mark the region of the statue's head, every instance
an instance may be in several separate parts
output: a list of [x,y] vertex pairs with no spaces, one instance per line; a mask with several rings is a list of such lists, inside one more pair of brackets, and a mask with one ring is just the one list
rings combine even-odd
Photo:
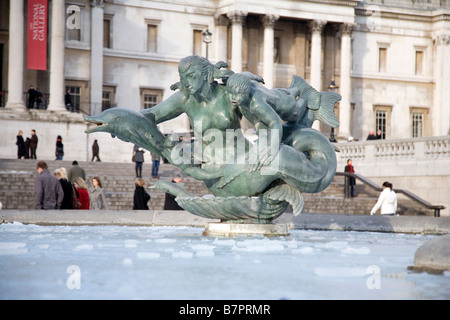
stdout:
[[183,58],[180,62],[178,68],[179,73],[181,82],[181,90],[187,92],[191,94],[196,94],[202,89],[204,85],[211,85],[214,81],[212,70],[213,66],[207,59],[196,55]]
[[231,103],[234,105],[244,105],[248,103],[250,98],[251,90],[251,80],[247,76],[240,74],[233,74],[228,78],[226,86],[227,93]]
[[194,55],[193,56],[189,56],[182,59],[179,64],[178,69],[180,77],[180,86],[176,85],[180,90],[190,94],[198,96],[199,95],[206,99],[210,98],[209,94],[214,87],[218,85],[215,79],[221,79],[225,82],[228,77],[234,72],[225,68],[229,65],[221,60],[213,66],[208,59],[200,56]]

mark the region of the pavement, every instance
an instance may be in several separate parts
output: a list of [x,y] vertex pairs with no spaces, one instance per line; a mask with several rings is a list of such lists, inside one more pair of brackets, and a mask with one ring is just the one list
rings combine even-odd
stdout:
[[[49,210],[45,211],[39,210],[0,210],[0,221],[5,223],[17,221],[26,224],[49,225],[119,225],[142,226],[182,226],[203,227],[209,222],[219,222],[219,220],[203,218],[184,211],[172,211],[158,210],[136,211],[131,210],[127,211],[101,210],[97,211],[85,210]],[[285,213],[273,222],[280,224],[287,224],[290,229],[332,230],[353,231],[385,232],[441,235],[450,233],[450,218],[425,216],[410,216],[352,215],[328,214],[302,214],[295,216],[291,213]]]

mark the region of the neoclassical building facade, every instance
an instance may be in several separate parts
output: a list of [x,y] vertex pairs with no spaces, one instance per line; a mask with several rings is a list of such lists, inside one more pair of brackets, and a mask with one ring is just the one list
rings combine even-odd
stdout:
[[[29,0],[0,0],[1,104],[0,112],[26,112],[27,91],[30,84],[39,87],[46,98],[46,113],[66,113],[64,95],[67,89],[81,114],[96,114],[109,107],[123,107],[138,110],[151,107],[171,95],[170,85],[178,81],[177,65],[181,58],[194,54],[206,56],[213,62],[226,61],[234,72],[249,71],[262,76],[268,88],[288,87],[294,74],[303,77],[318,90],[337,90],[343,98],[335,109],[341,125],[335,132],[337,138],[344,141],[351,137],[364,141],[370,130],[381,130],[383,138],[390,139],[448,135],[450,128],[450,0],[372,0],[368,1],[346,0],[173,0],[169,1],[131,0],[48,0],[48,70],[31,70],[26,68],[27,30],[27,7]],[[188,119],[183,115],[162,125],[163,132],[191,130]],[[201,35],[207,30],[212,34],[210,43],[204,42]],[[325,134],[330,134],[330,127],[317,126]],[[329,87],[333,80],[337,87]],[[249,124],[243,121],[244,129]]]

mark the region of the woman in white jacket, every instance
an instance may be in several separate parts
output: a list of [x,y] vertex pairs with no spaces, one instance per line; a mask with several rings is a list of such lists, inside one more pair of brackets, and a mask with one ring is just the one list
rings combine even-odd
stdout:
[[384,182],[382,186],[383,190],[380,195],[378,200],[374,207],[372,209],[370,213],[372,216],[381,206],[381,214],[384,215],[395,215],[397,210],[397,198],[396,194],[392,189],[392,184],[388,182]]

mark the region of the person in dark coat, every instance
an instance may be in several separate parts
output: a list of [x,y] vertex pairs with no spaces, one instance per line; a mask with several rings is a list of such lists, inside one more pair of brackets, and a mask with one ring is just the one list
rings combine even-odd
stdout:
[[23,157],[25,158],[26,153],[25,150],[25,142],[22,135],[23,135],[23,132],[20,130],[18,133],[16,141],[16,143],[18,150],[18,159],[20,159]]
[[65,97],[65,101],[66,109],[71,112],[75,111],[73,109],[72,99],[71,98],[70,91],[68,88],[66,91]]
[[28,136],[25,140],[25,159],[29,159],[30,157],[30,146],[31,140]]
[[101,161],[99,157],[99,148],[98,141],[96,140],[94,140],[92,147],[92,153],[93,153],[91,161],[94,161],[94,158],[97,158],[98,163],[99,162]]
[[[64,198],[60,208],[63,209],[73,209],[72,203],[73,199],[73,189],[74,187],[71,182],[67,180],[67,176],[66,171],[64,168],[60,168],[55,170],[54,175],[58,178],[63,190],[64,194]],[[77,199],[79,195],[77,191],[75,189]]]
[[144,187],[145,183],[144,179],[138,177],[135,181],[135,188],[133,200],[133,210],[147,210],[149,209],[148,204],[147,204],[151,197],[150,196],[147,192]]
[[[354,177],[347,177],[345,178],[350,180],[349,181],[351,197],[354,197],[354,188],[356,180]],[[350,159],[347,160],[347,165],[345,168],[344,172],[355,173],[355,172],[354,168],[352,164],[352,160]]]
[[[164,210],[185,210],[179,206],[175,199],[175,196],[171,194],[167,193],[166,192],[165,197]],[[178,174],[172,181],[172,183],[181,183],[183,180],[182,176]]]
[[36,156],[36,151],[38,144],[38,138],[36,134],[36,132],[34,129],[31,131],[31,135],[30,144],[29,146],[31,151],[31,159],[37,159]]
[[144,160],[144,149],[141,148],[136,145],[135,144],[133,151],[135,166],[136,177],[138,178],[142,178],[142,168]]
[[369,134],[367,138],[367,140],[376,140],[378,139],[374,132],[374,130],[370,130]]
[[62,188],[60,183],[56,177],[50,174],[47,164],[43,161],[39,161],[37,164],[38,177],[35,180],[34,190],[35,188],[35,208],[41,210],[39,209],[49,210],[54,209],[58,209],[61,207],[64,197],[64,192]]
[[36,90],[35,90],[33,85],[30,85],[28,92],[28,109],[33,109],[36,101]]
[[62,142],[62,138],[59,134],[57,137],[56,146],[55,152],[56,160],[63,160],[64,152],[64,146]]
[[39,91],[39,87],[38,89],[37,87],[35,96],[36,98],[36,109],[41,109],[41,106],[43,102],[43,96],[41,92]]

